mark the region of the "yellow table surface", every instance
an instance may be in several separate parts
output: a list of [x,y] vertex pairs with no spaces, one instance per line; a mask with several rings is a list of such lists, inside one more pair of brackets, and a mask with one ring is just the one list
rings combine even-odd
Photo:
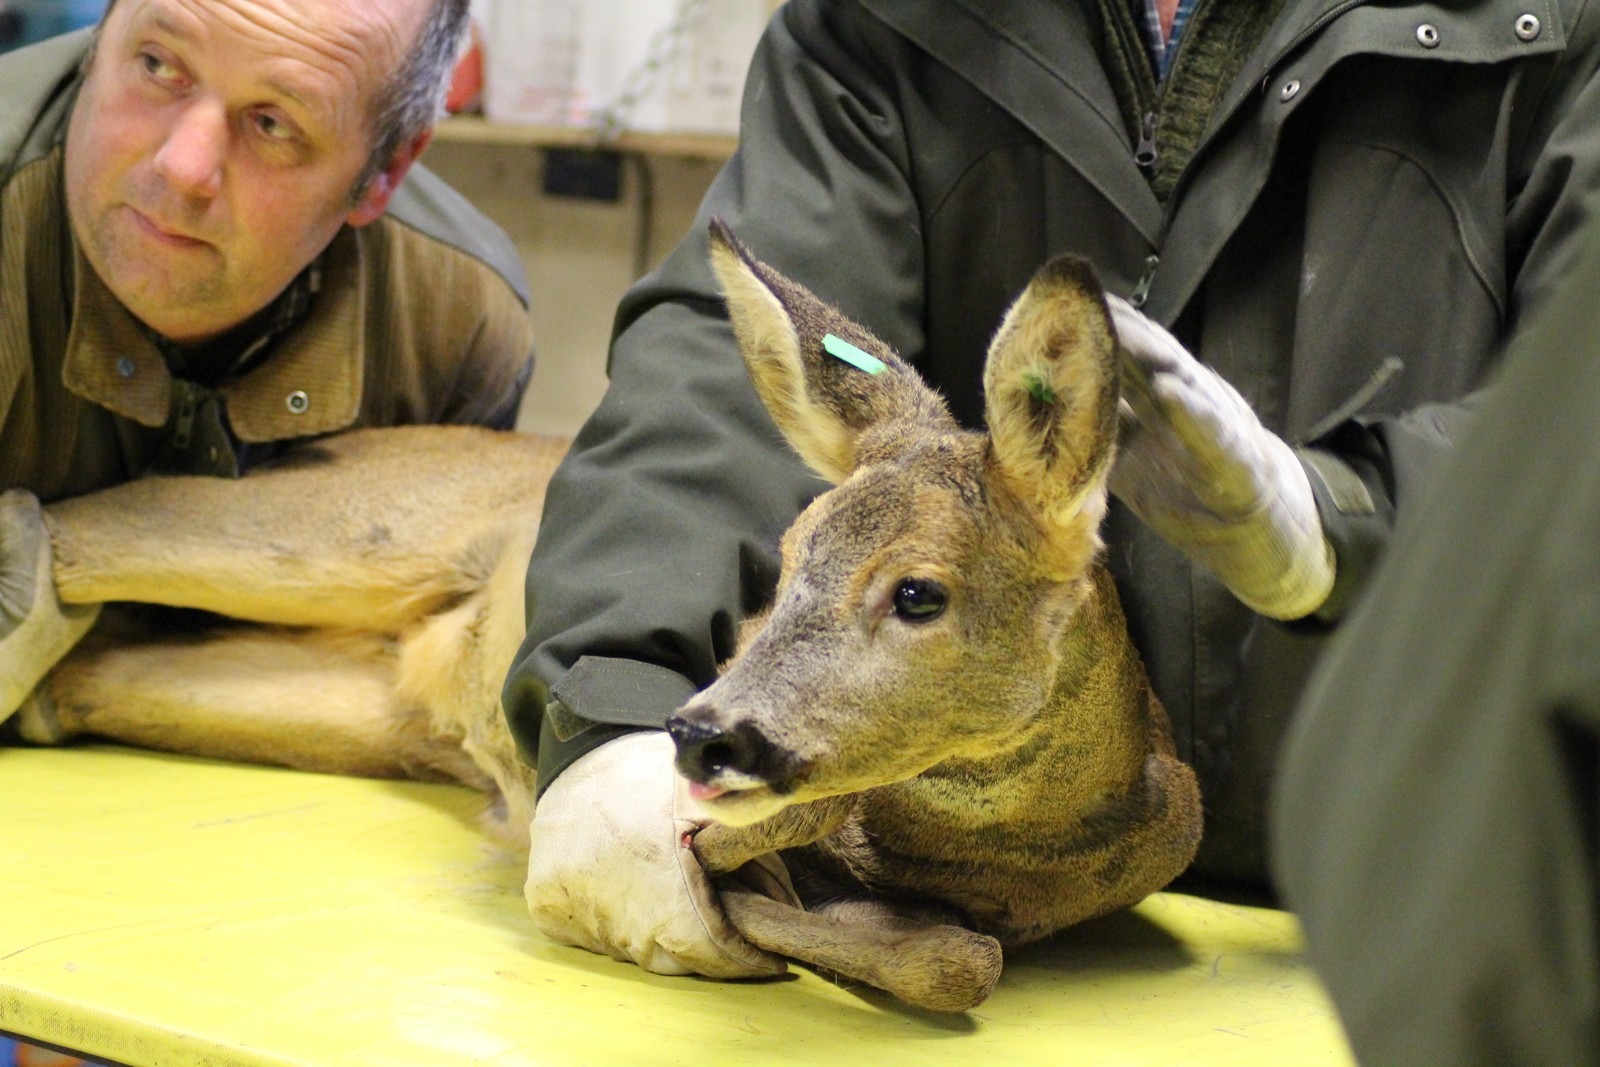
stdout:
[[842,988],[800,967],[781,980],[735,984],[661,976],[541,939],[524,918],[517,859],[489,848],[473,823],[482,799],[456,787],[353,780],[100,747],[0,752],[0,1029],[134,1065],[355,1065],[791,1064],[1314,1065],[1353,1062],[1327,1000],[1301,955],[1297,924],[1285,913],[1162,893],[1128,913],[1083,925],[1045,944],[1009,952],[1001,984],[985,1005],[962,1017],[909,1010],[872,991]]

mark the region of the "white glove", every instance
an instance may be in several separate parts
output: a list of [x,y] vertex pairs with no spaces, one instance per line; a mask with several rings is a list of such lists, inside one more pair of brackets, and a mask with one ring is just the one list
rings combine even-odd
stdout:
[[[536,807],[525,896],[536,927],[551,939],[638,964],[651,972],[673,975],[695,973],[717,978],[759,977],[785,973],[786,962],[749,944],[729,922],[689,843],[702,822],[688,817],[687,790],[673,769],[674,745],[665,732],[648,731],[623,735],[580,757],[550,785]],[[739,871],[740,881],[757,884],[763,893],[799,906],[780,858],[769,853]]]
[[1325,602],[1334,584],[1335,557],[1324,533],[1307,473],[1288,445],[1262,425],[1245,400],[1224,379],[1198,361],[1165,330],[1119,298],[1106,298],[1124,354],[1119,453],[1110,476],[1110,489],[1157,533],[1216,574],[1243,603],[1264,616],[1288,620],[1309,615]]
[[62,605],[58,599],[53,575],[51,543],[38,501],[30,492],[16,488],[0,495],[0,721],[6,720],[22,705],[38,683],[93,625],[100,611],[100,605]]

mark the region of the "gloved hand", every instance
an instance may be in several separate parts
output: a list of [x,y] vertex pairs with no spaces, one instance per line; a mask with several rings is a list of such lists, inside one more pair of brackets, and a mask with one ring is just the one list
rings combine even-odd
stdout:
[[[548,937],[622,960],[631,960],[652,972],[671,975],[695,973],[718,978],[759,977],[785,973],[785,960],[755,948],[733,929],[688,842],[701,823],[686,816],[687,790],[673,769],[674,744],[664,732],[647,731],[623,735],[582,756],[550,785],[536,806],[525,895],[535,925]],[[770,853],[742,869],[740,881],[798,906],[780,857]]]
[[6,720],[21,706],[38,683],[92,626],[99,614],[99,605],[62,605],[58,599],[53,577],[51,544],[37,498],[25,490],[15,489],[0,494],[0,721]]
[[1217,575],[1242,602],[1262,615],[1289,620],[1306,616],[1322,605],[1333,587],[1335,557],[1324,533],[1307,473],[1288,445],[1262,425],[1244,399],[1220,376],[1199,362],[1165,330],[1119,298],[1107,299],[1123,352],[1123,396],[1119,453],[1110,476],[1110,489],[1156,532]]

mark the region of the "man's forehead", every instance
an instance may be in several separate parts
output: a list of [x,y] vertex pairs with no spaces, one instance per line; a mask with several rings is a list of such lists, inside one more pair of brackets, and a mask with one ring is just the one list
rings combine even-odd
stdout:
[[180,43],[200,47],[244,49],[260,59],[235,73],[248,74],[258,86],[327,121],[355,100],[368,99],[386,82],[408,52],[431,0],[142,0],[119,0],[117,7],[127,7],[132,32],[156,31]]
[[431,0],[120,0],[119,6],[131,7],[135,27],[147,24],[180,40],[195,42],[218,34],[256,48],[266,56],[282,59],[285,70],[296,60],[324,73],[386,77],[409,51]]

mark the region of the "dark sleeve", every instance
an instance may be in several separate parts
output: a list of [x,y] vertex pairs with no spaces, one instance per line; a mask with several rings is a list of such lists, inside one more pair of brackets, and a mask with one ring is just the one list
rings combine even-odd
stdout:
[[1363,1064],[1600,1064],[1600,937],[1597,927],[1596,766],[1600,745],[1600,441],[1595,432],[1600,388],[1600,240],[1582,267],[1515,345],[1435,486],[1408,510],[1365,598],[1346,620],[1309,686],[1284,751],[1274,798],[1273,836],[1277,874]]
[[[1600,216],[1600,127],[1592,118],[1600,112],[1600,11],[1588,4],[1568,28],[1567,48],[1544,65],[1526,65],[1514,75],[1525,83],[1519,101],[1533,101],[1508,118],[1511,160],[1504,235],[1507,334],[1538,315],[1574,269],[1584,238]],[[1313,622],[1336,623],[1364,587],[1392,535],[1395,515],[1434,477],[1440,460],[1449,454],[1462,428],[1469,424],[1480,397],[1476,393],[1457,403],[1432,405],[1391,418],[1351,418],[1308,443],[1307,468],[1338,566],[1334,590]]]
[[749,384],[708,265],[707,220],[718,215],[757,253],[860,320],[911,359],[921,349],[922,244],[892,92],[884,84],[895,61],[874,56],[876,28],[853,6],[794,0],[778,12],[758,48],[747,80],[739,151],[712,185],[693,228],[660,269],[633,287],[618,310],[609,365],[610,387],[552,483],[528,578],[529,632],[503,691],[508,720],[526,754],[536,754],[541,789],[574,758],[624,729],[657,726],[731,654],[738,623],[767,600],[777,577],[777,538],[824,485],[790,454]]

